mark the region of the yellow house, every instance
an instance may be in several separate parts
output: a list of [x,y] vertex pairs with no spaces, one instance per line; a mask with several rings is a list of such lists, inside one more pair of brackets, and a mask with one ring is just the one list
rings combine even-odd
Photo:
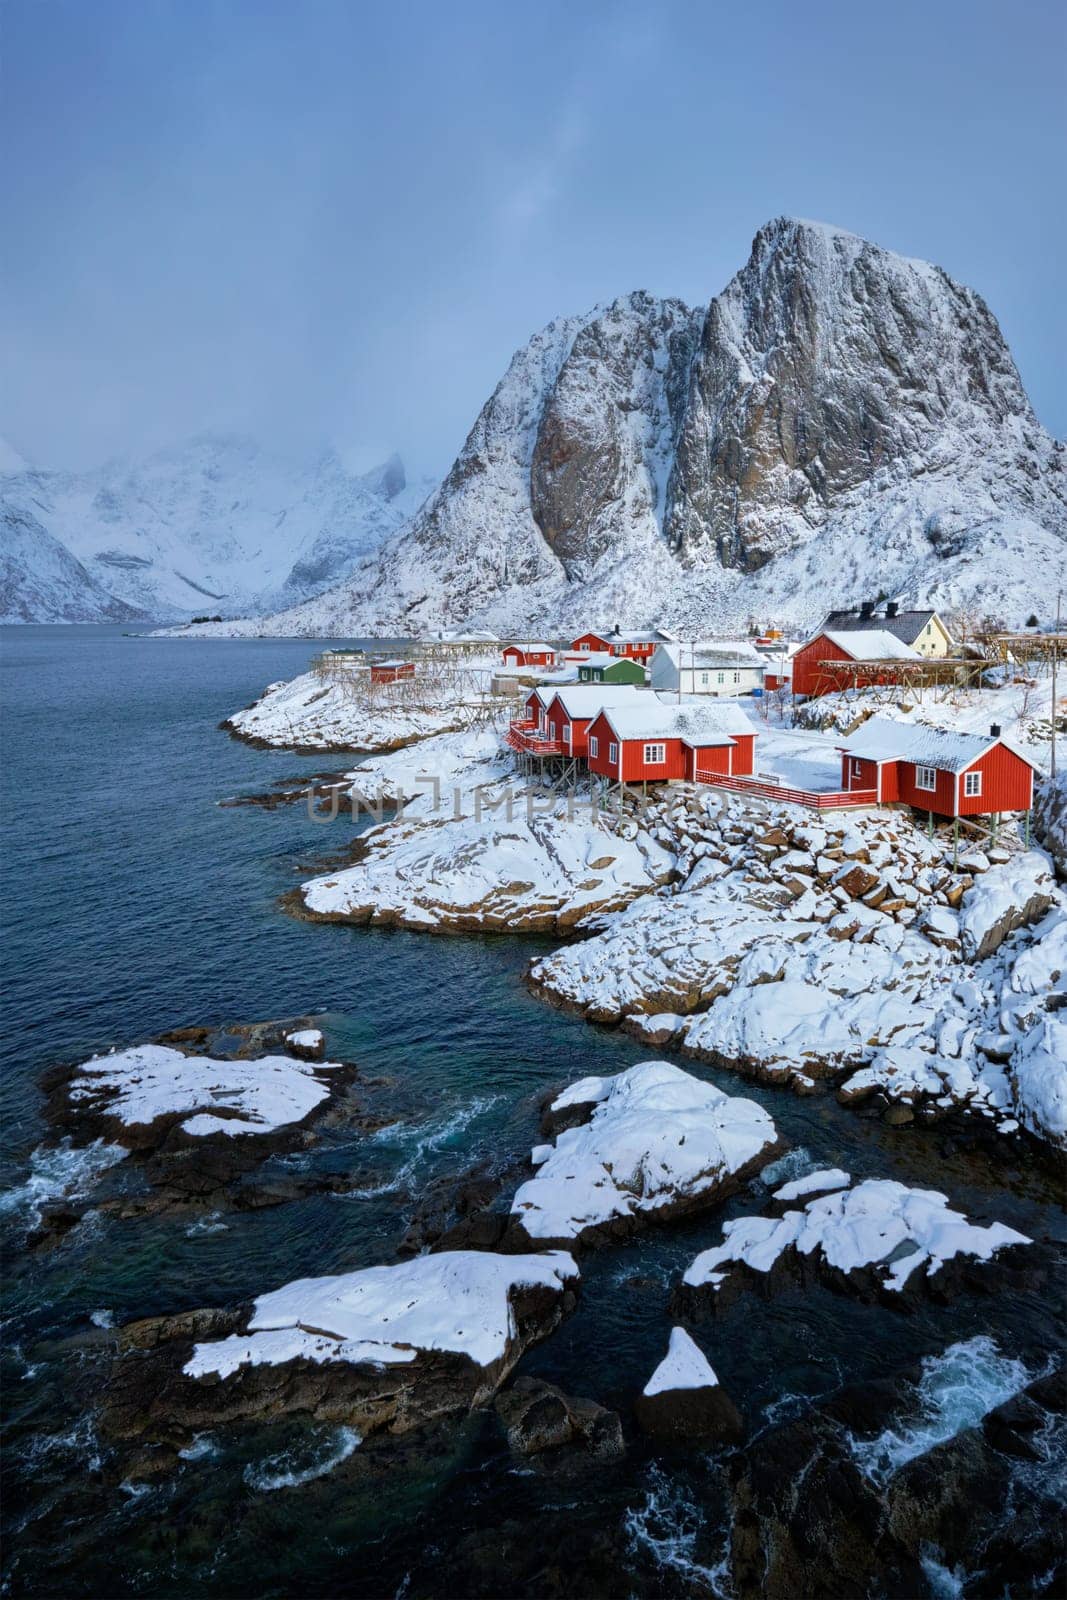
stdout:
[[902,610],[896,602],[888,602],[882,609],[872,602],[865,602],[857,611],[845,610],[831,612],[823,623],[820,632],[844,632],[876,629],[888,632],[922,656],[933,659],[947,657],[955,651],[955,644],[946,626],[934,609],[916,609]]

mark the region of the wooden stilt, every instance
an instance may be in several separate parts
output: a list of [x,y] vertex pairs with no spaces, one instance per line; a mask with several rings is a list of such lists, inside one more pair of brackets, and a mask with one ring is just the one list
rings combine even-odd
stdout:
[[953,868],[956,869],[958,862],[959,822],[958,816],[953,819]]

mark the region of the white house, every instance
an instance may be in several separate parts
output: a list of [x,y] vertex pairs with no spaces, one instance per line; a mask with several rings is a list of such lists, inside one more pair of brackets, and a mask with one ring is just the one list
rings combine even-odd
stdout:
[[765,660],[748,641],[697,641],[693,643],[659,643],[649,662],[650,684],[653,690],[727,697],[749,694],[763,686]]

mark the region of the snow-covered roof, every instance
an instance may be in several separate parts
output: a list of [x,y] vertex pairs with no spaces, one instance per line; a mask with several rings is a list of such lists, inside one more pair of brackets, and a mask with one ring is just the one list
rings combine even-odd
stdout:
[[833,611],[827,615],[820,631],[848,632],[877,630],[890,633],[903,643],[911,645],[933,618],[939,618],[937,612],[931,608],[924,609],[898,610],[895,615],[877,611],[868,617],[863,617],[860,611],[841,610]]
[[822,635],[856,661],[876,661],[894,659],[921,660],[917,652],[884,629],[872,629],[843,632],[825,631]]
[[666,643],[658,645],[658,652],[662,652],[676,667],[681,663],[682,668],[694,667],[698,669],[738,667],[754,667],[761,668],[764,664],[764,658],[749,641],[721,640],[706,640],[693,643]]
[[592,651],[588,652],[573,652],[573,656],[580,666],[586,666],[591,665],[605,667],[612,664],[620,659],[608,651]]
[[546,642],[540,641],[521,643],[512,641],[504,646],[504,650],[516,650],[526,653],[541,653],[545,652],[554,653],[554,647]]
[[741,707],[727,703],[666,705],[644,693],[632,704],[605,708],[605,713],[612,729],[621,741],[631,739],[676,737],[691,745],[733,743],[733,736],[752,735],[755,730]]
[[373,662],[372,666],[376,668],[396,668],[414,665],[410,660],[395,659],[394,660],[378,661]]
[[889,717],[874,716],[844,740],[840,748],[851,756],[878,762],[900,759],[956,774],[963,772],[997,743],[1001,743],[1029,765],[1036,768],[1037,763],[1023,748],[1002,736],[982,735],[901,722]]
[[624,705],[642,692],[636,685],[618,684],[578,684],[557,689],[552,699],[559,701],[568,717],[594,717],[601,710],[611,706]]

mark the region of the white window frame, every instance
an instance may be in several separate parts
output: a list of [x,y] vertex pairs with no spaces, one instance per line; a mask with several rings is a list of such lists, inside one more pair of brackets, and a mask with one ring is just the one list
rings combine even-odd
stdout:
[[918,791],[933,793],[937,791],[937,773],[935,768],[923,765],[915,765],[915,786]]
[[742,675],[740,670],[735,670],[733,674],[733,681],[735,685],[739,685],[742,680]]
[[858,779],[862,777],[863,771],[863,761],[859,758],[853,758],[851,766],[851,775],[853,779]]
[[608,759],[611,764],[617,763],[618,759],[618,744],[612,740],[609,744]]
[[588,743],[588,749],[590,757],[597,759],[599,752],[599,742],[597,736],[590,736]]
[[579,647],[581,653],[589,653],[591,649],[591,645],[587,642],[583,642]]
[[666,763],[666,744],[661,742],[645,743],[643,753],[643,765],[662,765]]
[[700,677],[702,687],[707,687],[709,682],[709,675],[707,671],[702,671]]
[[725,675],[723,671],[719,671],[717,674],[717,684],[720,686],[724,685],[725,681]]
[[982,794],[982,773],[978,771],[964,772],[964,783],[963,792],[964,798],[979,798]]

